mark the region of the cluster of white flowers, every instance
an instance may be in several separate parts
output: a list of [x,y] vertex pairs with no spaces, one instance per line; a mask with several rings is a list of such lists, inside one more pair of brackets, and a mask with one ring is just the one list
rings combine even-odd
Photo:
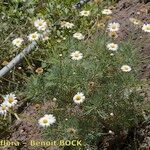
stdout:
[[[54,115],[52,114],[45,114],[43,117],[38,120],[38,122],[39,126],[44,127],[50,127],[48,126],[53,125],[56,121],[56,119]],[[78,92],[73,98],[74,103],[79,104],[83,103],[85,99],[85,97],[83,93],[82,92]]]
[[[119,31],[120,29],[120,24],[115,22],[110,23],[108,24],[108,28],[107,28],[110,33],[114,33],[113,32],[115,33]],[[113,51],[117,51],[119,47],[118,44],[112,43],[108,43],[106,46],[108,50]],[[128,65],[123,65],[121,68],[122,71],[125,72],[129,72],[133,69]],[[115,54],[111,53],[111,57],[112,56]]]
[[[48,127],[56,122],[56,118],[52,115],[53,114],[47,115],[47,114],[43,116],[45,117],[40,118],[38,122],[40,126],[44,127]],[[77,104],[83,103],[85,99],[85,97],[83,93],[78,92],[73,98],[73,101]],[[83,58],[83,54],[79,51],[74,51],[76,52],[72,52],[70,55],[72,60],[81,60]],[[69,29],[74,27],[74,24],[69,22],[63,21],[60,23],[61,27],[61,28],[65,28]],[[85,38],[83,34],[79,32],[77,32],[73,34],[73,37],[79,40],[83,40]],[[88,16],[90,15],[90,11],[81,11],[80,14],[80,16]]]
[[[113,23],[109,23],[108,26],[108,31],[111,32],[116,32],[120,30],[120,24],[115,22],[111,22]],[[150,33],[150,24],[143,24],[142,29],[144,31]],[[137,19],[133,18],[129,18],[129,19],[132,23],[136,25],[140,25],[141,23],[141,21]]]
[[[55,116],[54,116],[51,114],[47,115],[49,114],[45,114],[43,117],[38,120],[39,125],[42,127],[48,127],[56,122],[56,120]],[[82,92],[78,92],[73,98],[74,103],[79,104],[83,103],[85,99],[85,97],[83,93]]]
[[142,25],[142,30],[145,32],[150,33],[150,24],[146,23],[144,25],[141,20],[134,18],[129,18],[129,21],[133,23],[135,25],[139,25],[143,24],[143,27]]
[[[77,32],[73,34],[73,37],[79,40],[83,40],[85,37],[82,33],[78,32]],[[84,10],[80,12],[80,16],[85,16],[86,17],[90,15],[90,11],[86,11]],[[70,28],[74,27],[74,24],[66,22],[64,22],[66,23],[61,26],[63,27]]]
[[0,106],[0,114],[2,115],[6,115],[8,110],[13,107],[17,104],[17,99],[15,95],[16,94],[9,93],[11,94],[9,94],[4,97],[4,101]]
[[[38,19],[34,21],[34,25],[37,29],[39,31],[44,31],[42,32],[46,31],[47,27],[47,25],[46,21],[45,21],[42,19]],[[29,41],[35,41],[39,40],[39,39],[41,35],[41,34],[37,32],[33,32],[35,33],[32,33],[27,36]],[[13,45],[17,47],[21,47],[22,44],[24,40],[22,39],[24,38],[19,38],[21,37],[14,39],[12,42]]]
[[[0,114],[5,115],[9,109],[10,108],[15,106],[17,102],[15,95],[11,93],[5,96],[5,100],[0,106]],[[39,125],[42,127],[48,127],[56,122],[56,119],[54,115],[50,114],[45,114],[43,117],[38,120]],[[120,29],[120,24],[117,22],[112,22],[108,24],[107,29],[109,32],[111,36],[117,36],[117,33]],[[34,25],[37,29],[39,31],[46,31],[47,27],[47,24],[45,20],[41,19],[37,19],[34,23]],[[77,92],[77,94],[75,94],[73,98],[73,102],[76,104],[80,104],[84,102],[85,101],[85,97],[84,93],[80,92]],[[106,46],[107,49],[112,52],[111,55],[112,57],[114,54],[113,52],[117,51],[119,48],[118,44],[114,43],[108,43]],[[75,51],[70,54],[72,60],[81,60],[83,57],[83,53],[82,53],[79,51]],[[37,32],[35,32],[28,35],[28,40],[31,41],[36,41],[40,39],[41,34]],[[60,24],[61,28],[72,29],[75,25],[72,23],[66,21],[62,21]],[[17,38],[12,41],[12,44],[18,47],[19,47],[22,45],[23,41],[23,39],[21,38]],[[73,34],[73,38],[80,40],[84,40],[85,38],[85,37],[82,33],[78,32],[77,32]],[[126,64],[121,66],[120,70],[124,72],[129,72],[133,69],[128,65]],[[108,9],[104,9],[100,12],[104,15],[110,15],[112,14],[112,10]],[[142,30],[150,33],[150,24],[145,24],[142,26]],[[84,16],[86,17],[90,15],[91,14],[90,11],[86,11],[84,10],[80,12],[80,16]],[[141,23],[140,21],[133,18],[131,18],[130,21],[137,25]],[[109,134],[115,134],[110,129]],[[110,113],[110,116],[112,117],[115,115],[112,113]],[[60,56],[62,55],[61,53]]]
[[[36,30],[42,31],[46,31],[47,27],[47,24],[45,20],[41,19],[38,19],[34,21],[34,26],[38,29]],[[28,40],[31,41],[36,41],[40,39],[41,34],[37,32],[35,32],[28,35]]]

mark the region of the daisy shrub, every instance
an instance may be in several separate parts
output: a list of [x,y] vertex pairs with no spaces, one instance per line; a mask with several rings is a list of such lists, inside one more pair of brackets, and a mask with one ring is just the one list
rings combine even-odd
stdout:
[[[35,74],[30,77],[26,87],[28,97],[35,102],[43,103],[43,96],[45,101],[53,101],[54,97],[58,100],[54,102],[59,106],[45,113],[52,113],[58,120],[51,126],[47,117],[39,120],[40,126],[46,127],[43,131],[44,136],[48,138],[57,140],[60,139],[83,139],[84,146],[85,144],[91,145],[92,143],[97,144],[97,140],[103,136],[103,134],[119,135],[123,131],[127,131],[138,123],[138,117],[140,114],[140,107],[134,103],[140,103],[141,99],[137,92],[138,80],[136,75],[137,71],[137,61],[134,47],[128,43],[124,42],[118,44],[111,43],[111,38],[107,37],[107,32],[99,35],[93,35],[95,38],[90,41],[83,40],[78,40],[71,35],[65,40],[58,43],[60,44],[49,43],[49,47],[43,48],[49,53],[47,59],[44,60],[48,67],[46,71],[39,75]],[[127,90],[134,89],[126,97],[124,94]]]
[[[136,49],[130,41],[119,41],[122,30],[125,30],[120,20],[113,22],[113,10],[106,8],[106,1],[97,1],[82,0],[78,4],[76,0],[30,1],[15,1],[0,3],[4,7],[3,11],[8,10],[10,13],[2,13],[2,25],[0,58],[5,66],[21,49],[23,49],[33,43],[37,44],[28,56],[25,56],[24,61],[20,63],[21,66],[17,67],[9,73],[7,80],[7,75],[4,84],[1,85],[2,89],[0,108],[0,122],[4,121],[3,126],[7,125],[6,119],[13,114],[19,119],[15,112],[15,107],[23,101],[22,97],[19,102],[16,95],[12,93],[5,95],[6,91],[5,83],[9,81],[9,87],[18,93],[31,103],[35,103],[40,106],[44,105],[44,109],[39,107],[35,118],[31,116],[26,116],[41,131],[41,136],[44,136],[46,140],[66,140],[82,139],[82,149],[96,150],[103,138],[108,135],[113,138],[118,137],[126,137],[131,130],[144,120],[142,106],[143,97],[139,93],[140,83],[138,77],[138,59]],[[145,34],[149,36],[150,28],[150,24],[146,23],[142,25],[142,22],[138,23],[136,19],[130,19],[132,26],[138,24],[136,27]],[[76,9],[75,4],[80,5],[81,9]],[[79,150],[79,147],[72,147],[68,149],[74,149]],[[0,132],[3,131],[0,125]],[[4,60],[5,57],[9,59]]]

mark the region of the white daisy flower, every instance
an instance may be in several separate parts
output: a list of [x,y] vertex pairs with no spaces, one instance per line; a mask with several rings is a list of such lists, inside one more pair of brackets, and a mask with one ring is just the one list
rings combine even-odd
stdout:
[[34,22],[34,26],[40,31],[45,31],[47,27],[47,25],[46,21],[45,21],[42,19],[38,19]]
[[36,41],[40,38],[40,34],[36,32],[35,33],[29,34],[29,35],[28,37],[29,41]]
[[142,28],[143,31],[150,33],[150,24],[144,24]]
[[119,50],[118,49],[118,44],[112,43],[108,43],[110,44],[106,44],[108,45],[106,46],[108,50],[115,51]]
[[21,38],[17,38],[13,40],[12,43],[14,45],[18,47],[20,47],[22,45],[23,39]]
[[79,40],[80,40],[84,39],[84,35],[81,35],[83,34],[78,32],[74,34],[73,33],[73,37]]
[[75,27],[74,26],[74,24],[69,22],[63,21],[61,23],[61,28],[67,28],[67,29]]
[[83,93],[81,92],[82,93],[78,92],[73,98],[73,101],[77,104],[83,103],[85,99],[85,97]]
[[89,16],[90,15],[90,11],[86,11],[84,10],[80,12],[80,16]]
[[46,127],[50,126],[50,122],[48,117],[43,117],[41,118],[40,118],[38,122],[40,126],[45,127]]
[[125,72],[129,72],[133,69],[131,67],[127,65],[123,65],[121,68],[122,71]]
[[76,52],[71,53],[71,55],[70,55],[72,60],[81,60],[83,58],[83,54],[78,51],[74,51]]
[[111,23],[108,24],[108,29],[110,32],[114,32],[119,31],[120,28],[120,24],[115,22]]
[[7,105],[5,104],[7,103],[2,103],[0,106],[0,113],[1,115],[5,115],[7,113],[8,109]]
[[55,123],[56,122],[56,118],[51,114],[48,115],[47,113],[46,115],[43,116],[45,117],[43,117],[38,120],[39,125],[43,127],[47,127]]
[[107,15],[111,15],[112,13],[113,12],[109,9],[103,9],[102,12],[102,14]]
[[5,99],[4,104],[8,105],[6,106],[8,107],[12,107],[16,105],[17,103],[17,102],[15,94],[10,93],[10,94],[7,95],[3,98]]

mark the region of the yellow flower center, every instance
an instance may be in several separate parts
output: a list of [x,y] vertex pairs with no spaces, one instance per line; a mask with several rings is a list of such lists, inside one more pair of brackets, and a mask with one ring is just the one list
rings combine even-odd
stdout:
[[38,22],[40,23],[37,25],[42,26],[42,22]]
[[126,70],[128,70],[128,67],[123,68]]
[[15,42],[19,44],[21,42],[18,40]]
[[146,30],[150,30],[150,26],[148,26],[147,25]]
[[115,45],[111,45],[112,48],[115,48]]
[[75,57],[79,57],[79,54],[75,54]]
[[43,121],[44,124],[47,124],[48,122],[47,118],[46,120],[45,118]]
[[37,37],[34,33],[32,36],[33,40],[34,39]]
[[11,103],[14,101],[13,97],[9,96],[8,100],[10,104]]
[[136,24],[140,23],[140,21],[136,20],[133,22]]
[[116,29],[116,26],[112,26],[112,29]]
[[6,110],[6,106],[2,106],[2,110]]
[[81,100],[81,96],[77,95],[79,96],[76,96],[76,100],[79,100],[77,101]]

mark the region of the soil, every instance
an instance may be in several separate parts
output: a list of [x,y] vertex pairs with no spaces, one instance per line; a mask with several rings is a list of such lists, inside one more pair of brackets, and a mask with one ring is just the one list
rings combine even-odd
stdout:
[[[145,93],[145,103],[148,104],[150,96],[150,91],[148,90],[150,86],[148,82],[150,78],[150,39],[149,34],[145,33],[138,27],[132,24],[129,20],[129,18],[135,18],[140,20],[145,23],[150,23],[150,2],[149,0],[141,2],[140,0],[120,0],[117,5],[115,11],[114,9],[114,14],[111,21],[119,22],[121,25],[121,31],[119,34],[118,41],[126,40],[130,40],[138,49],[139,55],[139,59],[141,63],[139,78],[140,80],[144,80],[147,82],[144,88]],[[46,103],[45,105],[25,103],[25,105],[20,111],[20,115],[21,121],[14,121],[14,123],[10,130],[12,131],[8,137],[9,141],[14,139],[19,141],[22,143],[20,147],[16,148],[15,147],[0,149],[1,150],[35,150],[38,148],[30,147],[28,144],[30,140],[42,140],[41,133],[41,129],[37,125],[37,120],[43,115],[39,113],[41,109],[48,109],[52,108],[57,107],[56,102]],[[127,135],[121,137],[120,144],[118,150],[150,150],[150,125],[143,124],[135,128]],[[113,145],[116,145],[116,137],[112,135],[112,136],[104,138],[101,144],[102,149],[109,150],[116,150]],[[37,150],[58,150],[60,148],[42,148],[42,147]],[[30,118],[31,115],[33,119]],[[131,145],[131,147],[127,146]]]

